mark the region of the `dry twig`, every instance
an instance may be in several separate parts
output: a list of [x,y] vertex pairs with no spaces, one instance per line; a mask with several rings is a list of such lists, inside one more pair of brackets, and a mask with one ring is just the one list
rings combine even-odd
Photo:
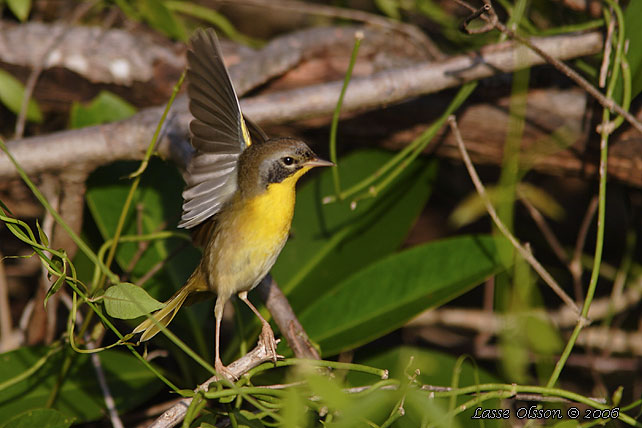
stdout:
[[533,255],[531,251],[520,244],[499,218],[471,161],[456,123],[455,116],[449,116],[449,124],[459,147],[462,158],[476,189],[480,196],[491,218],[499,230],[511,243],[518,252],[531,266],[549,286],[566,304],[570,308],[579,316],[580,310],[576,304],[560,286],[555,280]]

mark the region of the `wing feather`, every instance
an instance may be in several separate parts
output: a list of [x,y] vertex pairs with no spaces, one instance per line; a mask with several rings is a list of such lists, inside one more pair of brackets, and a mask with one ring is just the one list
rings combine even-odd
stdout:
[[187,52],[188,68],[187,76],[188,84],[189,109],[194,118],[190,124],[191,142],[196,151],[189,164],[185,176],[187,186],[183,193],[183,212],[179,227],[194,228],[215,215],[237,190],[238,159],[242,151],[252,143],[251,137],[257,142],[264,142],[267,138],[261,129],[251,122],[246,123],[241,112],[238,100],[230,78],[223,62],[219,41],[213,29],[201,30],[196,31],[191,40],[191,49]]

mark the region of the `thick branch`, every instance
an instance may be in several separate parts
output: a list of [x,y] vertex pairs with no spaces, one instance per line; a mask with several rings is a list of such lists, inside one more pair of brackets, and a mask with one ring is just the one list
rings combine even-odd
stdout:
[[306,333],[295,314],[287,299],[275,281],[268,275],[257,288],[261,297],[265,302],[268,309],[272,315],[282,334],[286,339],[290,348],[291,348],[297,358],[316,359],[320,359],[320,355],[317,349],[313,347]]
[[[457,56],[438,63],[424,63],[404,68],[380,72],[368,77],[355,78],[351,83],[344,102],[344,111],[378,107],[459,85],[465,82],[543,63],[538,55],[527,52],[516,54],[517,47],[511,43],[501,43],[470,54]],[[61,171],[73,165],[86,165],[88,172],[100,165],[121,159],[141,159],[160,115],[160,108],[148,109],[125,121],[9,142],[10,149],[29,174],[36,174],[46,171]],[[333,111],[340,89],[341,81],[253,97],[242,101],[242,108],[247,115],[260,123],[278,123],[317,115],[328,115]],[[186,99],[179,97],[172,110],[172,115],[165,127],[165,133],[158,146],[161,156],[175,160],[180,165],[184,165],[191,151],[185,140],[189,118]],[[556,58],[568,59],[600,52],[602,37],[598,32],[535,39],[536,44]],[[263,49],[251,67],[244,62],[243,68],[231,67],[231,75],[241,94],[250,87],[241,71],[260,68]],[[16,173],[4,154],[0,154],[0,179],[12,178]]]

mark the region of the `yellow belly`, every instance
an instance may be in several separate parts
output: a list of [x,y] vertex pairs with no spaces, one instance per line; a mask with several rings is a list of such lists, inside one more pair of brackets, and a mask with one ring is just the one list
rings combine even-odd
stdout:
[[220,212],[215,233],[206,247],[201,267],[205,271],[210,289],[222,296],[228,296],[254,288],[270,270],[287,240],[293,215],[295,202],[295,185],[297,177],[293,176],[280,183],[270,185],[265,192],[248,200],[237,195],[225,209]]

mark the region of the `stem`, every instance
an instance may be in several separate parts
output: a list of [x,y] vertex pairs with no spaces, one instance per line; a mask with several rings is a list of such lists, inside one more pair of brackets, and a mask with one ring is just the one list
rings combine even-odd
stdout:
[[[608,151],[608,140],[610,133],[608,126],[610,115],[609,109],[605,107],[603,111],[600,145],[599,183],[596,244],[591,275],[587,292],[581,312],[581,317],[575,327],[560,358],[557,363],[547,383],[548,388],[555,385],[583,327],[588,324],[587,317],[596,290],[601,265],[604,241],[604,232]],[[618,45],[613,66],[613,74],[606,91],[606,97],[610,99],[615,88],[619,72],[622,46],[624,42],[622,33],[623,17],[619,8],[612,0],[606,0],[616,11],[618,22]]]
[[[348,68],[346,73],[337,104],[335,108],[331,124],[330,135],[330,145],[329,149],[330,155],[330,160],[337,165],[338,163],[336,148],[336,137],[339,117],[345,94],[350,81],[360,45],[364,36],[362,31],[356,31],[354,37],[355,37],[355,41]],[[341,187],[340,186],[340,180],[338,168],[332,168],[333,180],[336,197],[340,198]]]

